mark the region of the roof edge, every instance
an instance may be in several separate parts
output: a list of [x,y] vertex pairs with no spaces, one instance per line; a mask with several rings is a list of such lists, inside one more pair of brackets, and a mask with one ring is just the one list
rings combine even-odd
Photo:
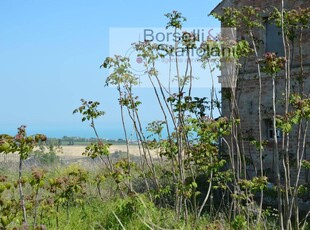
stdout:
[[224,7],[231,7],[232,5],[232,0],[222,0],[210,13],[210,14],[214,13],[221,14],[223,12],[222,9]]

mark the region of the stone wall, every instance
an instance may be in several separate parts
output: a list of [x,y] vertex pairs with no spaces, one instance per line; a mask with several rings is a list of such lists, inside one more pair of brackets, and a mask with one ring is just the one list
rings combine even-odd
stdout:
[[[253,55],[248,60],[244,61],[238,77],[236,95],[237,95],[238,111],[241,121],[243,144],[243,149],[248,158],[254,163],[249,169],[255,175],[259,167],[259,158],[258,151],[246,139],[251,136],[257,140],[259,139],[258,114],[259,83],[257,77],[257,68],[256,59]],[[264,153],[264,165],[266,172],[270,171],[271,175],[267,175],[272,179],[272,174],[274,166],[274,148],[273,141],[269,134],[270,124],[272,117],[272,81],[271,77],[262,75],[262,135],[263,139],[269,142],[265,148]],[[304,94],[310,95],[310,29],[303,31],[302,55],[304,68],[304,73],[303,77],[304,81]],[[300,84],[297,79],[300,75],[300,53],[298,43],[291,47],[290,51],[292,55],[291,84],[291,92],[301,92]],[[282,4],[280,0],[258,1],[260,0],[237,0],[232,1],[233,7],[241,7],[247,5],[264,9],[270,9],[275,6],[278,7]],[[283,94],[285,90],[285,80],[282,72],[277,76],[276,85],[276,94],[277,114],[284,114],[283,99]],[[290,162],[293,168],[295,164],[297,146],[297,138],[298,134],[296,126],[291,133],[289,149],[290,157]],[[230,117],[230,108],[229,93],[231,89],[225,87],[228,86],[222,83],[222,110],[223,116]],[[286,5],[288,9],[303,7],[310,7],[310,1],[306,0],[302,1],[298,1],[290,0]],[[305,158],[310,160],[310,128],[308,128],[307,136],[307,143],[305,147]],[[303,171],[301,177],[303,182],[310,183],[310,175],[308,171]],[[265,39],[265,30],[257,30],[254,34],[264,41]],[[262,45],[258,55],[262,56],[265,51],[265,45]],[[237,30],[237,38],[246,37],[246,35]],[[283,138],[279,137],[279,150],[281,151],[282,147],[281,142]],[[223,82],[224,77],[218,79]]]

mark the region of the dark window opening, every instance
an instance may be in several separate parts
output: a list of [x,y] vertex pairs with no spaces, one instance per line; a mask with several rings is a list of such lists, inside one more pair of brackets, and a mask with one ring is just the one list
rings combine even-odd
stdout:
[[282,34],[282,29],[271,23],[267,22],[266,22],[265,26],[266,30],[265,50],[265,52],[272,52],[277,54],[277,56],[284,56],[284,50]]
[[[274,138],[274,132],[273,123],[271,119],[265,119],[266,135],[266,139],[269,140],[273,140]],[[282,130],[278,128],[276,130],[277,137],[278,139],[282,139]]]

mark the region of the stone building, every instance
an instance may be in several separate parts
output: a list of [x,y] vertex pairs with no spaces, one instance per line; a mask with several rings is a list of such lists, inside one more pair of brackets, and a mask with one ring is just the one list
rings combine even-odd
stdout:
[[[257,140],[259,139],[259,120],[258,111],[259,85],[257,63],[257,57],[253,55],[245,60],[241,60],[242,65],[236,74],[236,96],[238,108],[238,117],[240,118],[242,130],[240,132],[243,143],[242,147],[245,155],[252,162],[248,168],[248,173],[253,176],[259,174],[259,155],[257,150],[249,140],[251,138]],[[279,56],[284,56],[283,40],[280,29],[266,19],[268,16],[268,12],[272,11],[274,7],[281,8],[281,0],[224,0],[211,12],[221,15],[223,12],[223,7],[229,7],[240,8],[244,6],[254,6],[266,11],[262,14],[262,22],[265,28],[254,31],[256,37],[261,41],[258,51],[258,57],[262,58],[264,53],[269,52],[275,52]],[[291,93],[300,93],[305,97],[309,98],[310,92],[310,29],[303,29],[302,53],[300,53],[300,44],[296,42],[290,46],[291,57],[290,68],[290,87]],[[264,169],[265,173],[271,181],[273,180],[275,163],[274,152],[272,114],[272,78],[264,74],[261,75],[262,91],[261,109],[262,139],[267,143],[263,150],[264,158]],[[231,112],[230,100],[224,94],[230,92],[231,82],[227,83],[227,79],[232,80],[234,72],[226,63],[222,63],[222,73],[219,80],[222,85],[222,115],[230,118]],[[283,93],[285,90],[286,82],[283,71],[276,77],[276,92],[277,114],[284,114]],[[291,167],[295,167],[296,163],[297,144],[298,130],[295,125],[290,135],[289,148],[289,159]],[[310,7],[310,0],[285,0],[285,8],[289,10]],[[305,132],[307,135],[303,156],[304,159],[310,160],[310,127]],[[283,160],[284,156],[283,149],[281,146],[284,135],[279,128],[277,135],[279,143],[280,159]],[[309,170],[302,170],[301,181],[310,185],[310,175]],[[238,41],[246,36],[237,28],[235,37]],[[292,178],[297,173],[292,170]],[[305,123],[303,123],[302,130],[305,131]],[[301,57],[303,62],[302,69],[300,63]],[[282,173],[284,168],[280,165]],[[303,152],[299,151],[300,156]],[[226,26],[222,24],[222,28]]]

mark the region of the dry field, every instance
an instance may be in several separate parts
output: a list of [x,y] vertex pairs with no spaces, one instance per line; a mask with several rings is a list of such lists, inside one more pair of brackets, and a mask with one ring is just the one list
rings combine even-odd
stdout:
[[[86,156],[81,154],[85,151],[85,146],[81,146],[75,145],[77,146],[70,146],[64,145],[66,146],[62,146],[62,151],[57,151],[61,159],[66,160],[70,159],[75,160],[73,159],[77,160],[83,158],[88,156]],[[19,156],[16,152],[11,154],[0,154],[0,162],[18,162],[19,160]],[[112,154],[115,152],[127,152],[127,150],[126,145],[114,145],[110,146],[110,153]],[[137,145],[129,145],[129,152],[131,155],[140,156],[139,150],[139,146]],[[157,155],[155,151],[151,151],[151,155],[155,158],[157,158]]]
[[[85,146],[62,146],[63,152],[62,156],[63,155],[65,156],[78,157],[82,157],[82,153],[84,152],[85,148]],[[126,145],[111,145],[110,148],[110,153],[112,153],[116,152],[116,151],[127,152],[127,150]],[[140,156],[139,151],[139,149],[138,145],[129,145],[129,152],[131,155]],[[151,153],[155,158],[156,154],[154,151],[151,151]]]

